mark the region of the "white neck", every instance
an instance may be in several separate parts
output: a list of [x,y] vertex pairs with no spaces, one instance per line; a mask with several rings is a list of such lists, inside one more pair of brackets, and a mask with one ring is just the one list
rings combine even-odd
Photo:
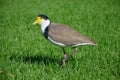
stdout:
[[42,19],[41,26],[40,24],[42,33],[44,33],[46,28],[50,25],[50,20],[48,19],[46,20]]

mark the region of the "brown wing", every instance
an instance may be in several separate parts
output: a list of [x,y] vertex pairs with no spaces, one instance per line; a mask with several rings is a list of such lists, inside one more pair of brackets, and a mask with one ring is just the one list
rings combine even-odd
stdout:
[[77,32],[71,28],[65,25],[63,25],[55,23],[51,23],[50,27],[49,25],[49,30],[48,34],[54,41],[68,45],[73,45],[83,43],[94,43],[94,42],[82,35]]

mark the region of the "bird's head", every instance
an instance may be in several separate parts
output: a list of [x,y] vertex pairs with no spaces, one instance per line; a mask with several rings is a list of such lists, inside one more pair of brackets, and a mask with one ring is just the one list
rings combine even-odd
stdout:
[[33,25],[37,24],[42,25],[49,25],[50,24],[50,20],[49,20],[48,16],[44,15],[45,14],[41,14],[37,16],[37,18],[33,23]]

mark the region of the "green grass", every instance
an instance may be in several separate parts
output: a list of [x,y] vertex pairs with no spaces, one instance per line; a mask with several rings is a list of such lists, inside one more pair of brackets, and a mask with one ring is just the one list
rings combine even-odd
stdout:
[[[120,1],[118,0],[62,0],[9,0],[1,0],[0,3],[0,80],[119,80],[120,78]],[[38,25],[34,26],[32,24],[36,17],[39,13],[44,13],[50,17],[51,21],[68,25],[79,32],[91,38],[97,42],[98,46],[80,46],[78,52],[71,58],[67,62],[66,68],[61,67],[61,60],[63,56],[62,49],[59,47],[50,43],[43,37],[41,33]],[[73,49],[69,48],[65,48],[68,53]]]

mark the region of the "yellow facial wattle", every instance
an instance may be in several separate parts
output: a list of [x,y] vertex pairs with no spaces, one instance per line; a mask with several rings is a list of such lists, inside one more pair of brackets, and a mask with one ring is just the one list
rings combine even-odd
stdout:
[[41,20],[42,18],[41,17],[36,17],[38,18],[34,21],[36,22],[33,22],[33,25],[37,24],[41,24]]

